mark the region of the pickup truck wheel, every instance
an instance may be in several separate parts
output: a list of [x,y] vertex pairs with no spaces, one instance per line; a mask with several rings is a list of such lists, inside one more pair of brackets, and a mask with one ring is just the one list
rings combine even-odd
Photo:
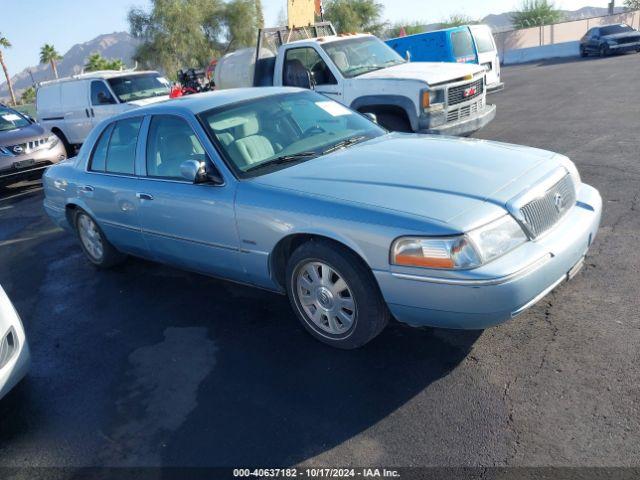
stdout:
[[412,131],[411,126],[408,120],[404,117],[400,115],[393,113],[377,113],[376,116],[377,116],[378,124],[390,131],[399,132],[411,133]]
[[84,210],[78,209],[75,214],[74,218],[74,222],[83,252],[91,263],[100,268],[108,268],[116,265],[122,262],[126,256],[119,252],[110,244],[97,224]]
[[389,312],[371,271],[357,255],[347,249],[326,241],[313,240],[299,246],[290,257],[287,264],[287,290],[293,309],[306,330],[317,339],[331,346],[343,349],[354,349],[366,344],[383,330],[389,320]]

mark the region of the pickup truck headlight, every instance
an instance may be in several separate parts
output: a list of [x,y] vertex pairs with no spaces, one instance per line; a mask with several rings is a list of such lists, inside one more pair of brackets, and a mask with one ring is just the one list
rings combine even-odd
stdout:
[[435,89],[433,90],[427,89],[421,91],[421,105],[423,110],[427,111],[431,111],[442,110],[444,107],[444,89]]
[[527,237],[517,222],[508,214],[494,221],[463,235],[451,237],[402,237],[394,241],[391,250],[391,263],[395,265],[439,269],[471,269],[486,263],[512,250],[527,241]]

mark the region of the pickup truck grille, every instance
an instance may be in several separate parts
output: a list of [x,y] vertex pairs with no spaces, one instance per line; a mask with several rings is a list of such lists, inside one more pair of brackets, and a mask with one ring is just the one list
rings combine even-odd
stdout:
[[532,238],[536,238],[554,226],[570,209],[576,202],[576,195],[572,180],[570,175],[566,175],[552,187],[541,197],[534,200],[521,207],[520,211],[524,220],[524,226]]
[[462,107],[450,110],[447,114],[447,123],[457,121],[471,116],[477,113],[483,109],[485,102],[484,98],[481,98],[480,100],[474,103],[462,106]]
[[450,106],[471,100],[483,94],[484,84],[483,78],[478,79],[480,80],[466,84],[450,88],[448,92],[448,103]]

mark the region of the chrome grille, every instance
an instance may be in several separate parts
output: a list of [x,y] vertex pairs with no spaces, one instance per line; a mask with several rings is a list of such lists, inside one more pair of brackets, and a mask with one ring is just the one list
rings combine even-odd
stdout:
[[17,337],[12,326],[7,333],[0,340],[0,369],[2,368],[10,361],[18,347],[17,342]]
[[485,101],[483,97],[477,102],[454,109],[448,112],[447,117],[447,122],[454,122],[465,118],[475,114],[483,109]]
[[576,195],[572,180],[570,175],[566,175],[552,187],[541,197],[531,201],[525,205],[520,210],[524,225],[531,237],[535,238],[553,227],[570,209],[576,202]]
[[47,139],[48,138],[44,137],[43,138],[32,140],[24,143],[6,146],[4,148],[10,152],[15,155],[20,155],[32,152],[39,149],[46,143]]
[[[483,94],[484,78],[479,79],[470,83],[449,88],[448,93],[448,105],[454,105],[471,100]],[[474,93],[470,92],[474,91]]]

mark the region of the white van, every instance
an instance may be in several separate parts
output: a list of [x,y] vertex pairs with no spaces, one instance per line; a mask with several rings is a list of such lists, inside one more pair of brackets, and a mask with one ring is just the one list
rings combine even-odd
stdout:
[[164,100],[169,98],[170,82],[155,71],[136,72],[132,71],[98,71],[41,83],[38,87],[36,95],[36,108],[38,121],[46,128],[57,135],[64,142],[68,154],[72,156],[75,146],[82,144],[92,128],[104,119],[133,108]]
[[486,82],[488,91],[495,91],[503,89],[505,84],[501,81],[500,68],[500,61],[494,37],[489,26],[485,25],[470,25],[469,28],[473,37],[476,47],[478,63],[484,67],[486,71]]

